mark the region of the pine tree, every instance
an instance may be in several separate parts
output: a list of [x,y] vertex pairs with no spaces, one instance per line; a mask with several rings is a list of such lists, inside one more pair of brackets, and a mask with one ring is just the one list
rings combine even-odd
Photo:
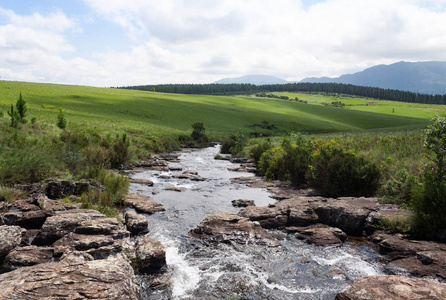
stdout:
[[18,100],[16,103],[16,110],[18,114],[19,120],[22,123],[26,123],[26,119],[25,119],[27,111],[26,102],[23,98],[21,92]]

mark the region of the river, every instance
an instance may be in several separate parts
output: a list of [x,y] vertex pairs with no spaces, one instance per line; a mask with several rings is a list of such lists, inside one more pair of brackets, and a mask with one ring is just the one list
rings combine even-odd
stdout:
[[[232,172],[227,169],[235,165],[225,160],[215,160],[214,156],[219,152],[219,146],[199,150],[182,152],[179,163],[169,165],[182,168],[182,171],[146,171],[134,174],[133,178],[149,179],[155,183],[153,187],[131,184],[131,191],[149,195],[164,205],[166,211],[147,216],[150,231],[147,236],[160,241],[165,247],[168,268],[165,275],[170,279],[171,284],[169,290],[144,289],[144,299],[288,299],[333,299],[338,292],[358,278],[369,275],[384,275],[384,268],[379,256],[366,246],[348,241],[339,247],[320,247],[309,245],[293,236],[277,231],[268,231],[279,240],[282,246],[274,248],[258,245],[233,245],[222,244],[211,246],[192,241],[187,233],[209,214],[221,212],[238,212],[240,208],[233,207],[231,201],[237,199],[246,199],[255,200],[256,206],[265,206],[275,201],[266,189],[253,188],[231,182],[230,178],[253,175],[249,173]],[[192,169],[207,180],[197,181],[175,178],[171,175]],[[182,192],[163,190],[172,186],[188,188]]]

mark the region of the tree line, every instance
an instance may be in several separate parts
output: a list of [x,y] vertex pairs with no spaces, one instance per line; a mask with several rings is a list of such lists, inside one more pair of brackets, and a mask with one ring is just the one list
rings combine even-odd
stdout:
[[405,91],[372,87],[358,86],[350,84],[330,83],[290,83],[286,84],[257,85],[251,84],[175,84],[147,85],[120,87],[118,88],[148,91],[154,91],[168,93],[195,94],[218,95],[229,95],[252,94],[264,92],[302,92],[332,94],[341,94],[372,98],[376,99],[389,100],[404,102],[432,104],[446,104],[446,95],[434,95],[417,93]]

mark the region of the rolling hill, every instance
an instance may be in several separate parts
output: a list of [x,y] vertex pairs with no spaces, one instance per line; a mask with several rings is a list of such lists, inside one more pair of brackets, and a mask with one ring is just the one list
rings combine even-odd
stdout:
[[393,89],[425,94],[438,94],[442,95],[446,94],[446,62],[428,61],[430,62],[400,62],[389,65],[378,65],[353,74],[348,74],[335,78],[324,77],[318,78],[305,78],[300,82],[328,83],[331,82],[383,88],[386,89]]

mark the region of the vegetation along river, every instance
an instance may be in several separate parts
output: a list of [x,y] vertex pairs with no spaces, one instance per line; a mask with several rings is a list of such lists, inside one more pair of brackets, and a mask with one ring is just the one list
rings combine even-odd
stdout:
[[[227,169],[234,164],[224,160],[215,160],[214,156],[219,152],[219,146],[199,150],[183,152],[179,158],[181,162],[169,165],[180,167],[182,171],[146,171],[134,174],[134,178],[148,179],[154,182],[154,187],[132,184],[131,191],[149,195],[164,205],[166,211],[147,216],[150,231],[147,236],[160,241],[166,249],[167,270],[166,275],[172,284],[168,290],[152,290],[148,288],[143,292],[146,299],[333,299],[338,292],[358,278],[369,275],[384,275],[384,269],[379,256],[365,245],[359,245],[349,241],[338,247],[320,247],[311,245],[278,231],[268,231],[281,242],[281,247],[271,247],[259,245],[242,245],[220,244],[206,245],[193,240],[187,233],[209,214],[223,212],[238,212],[240,208],[232,207],[231,200],[239,199],[253,199],[256,206],[265,206],[277,200],[272,199],[266,189],[252,188],[232,182],[230,178],[253,175],[249,173],[232,172]],[[172,176],[187,170],[195,170],[205,181],[193,181],[186,179],[179,179]],[[188,188],[181,192],[164,189],[172,186]]]

